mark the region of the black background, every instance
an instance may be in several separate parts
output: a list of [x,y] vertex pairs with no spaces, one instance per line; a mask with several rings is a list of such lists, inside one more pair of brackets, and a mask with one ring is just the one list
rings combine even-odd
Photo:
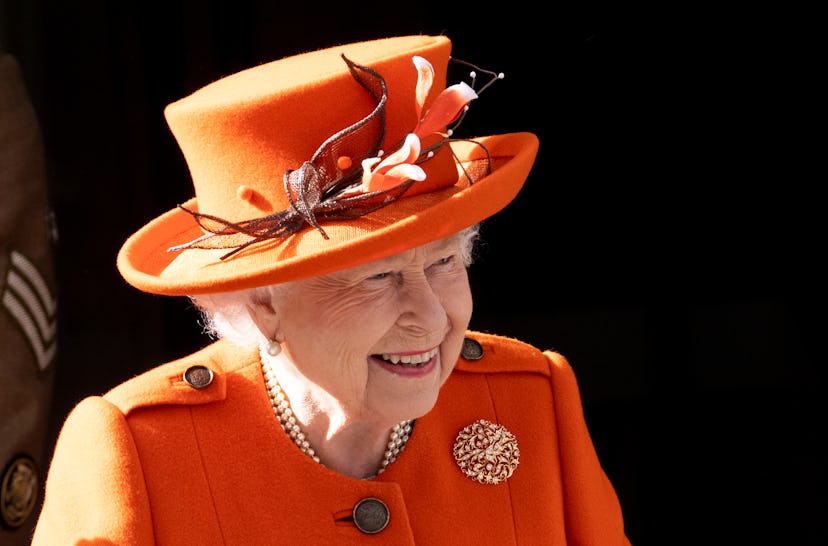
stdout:
[[448,34],[456,56],[507,75],[474,103],[460,136],[519,131],[534,131],[542,142],[536,165],[518,199],[482,227],[487,246],[471,272],[475,301],[474,328],[513,336],[565,353],[578,373],[587,419],[599,454],[624,506],[629,536],[637,546],[675,544],[825,544],[826,495],[821,341],[825,339],[823,274],[819,271],[824,253],[823,167],[814,172],[804,166],[816,156],[815,134],[823,134],[808,100],[825,65],[808,61],[820,40],[810,29],[811,16],[773,7],[685,4],[607,6],[595,3],[395,3],[368,1],[335,5],[254,1],[78,2],[0,0],[0,40],[21,64],[43,130],[50,187],[60,235],[56,256],[61,306],[52,437],[70,408],[83,396],[99,393],[153,365],[182,355],[207,342],[186,300],[146,295],[124,284],[114,265],[122,241],[150,219],[192,196],[187,168],[161,114],[165,105],[224,75],[289,54],[345,42],[401,34]]

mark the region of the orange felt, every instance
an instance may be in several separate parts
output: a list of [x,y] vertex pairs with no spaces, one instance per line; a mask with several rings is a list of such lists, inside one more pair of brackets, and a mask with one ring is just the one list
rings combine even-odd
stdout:
[[[340,55],[380,73],[388,85],[385,146],[393,146],[414,129],[417,119],[415,55],[428,59],[435,69],[431,98],[444,89],[452,43],[444,36],[403,36],[344,45],[290,57],[244,70],[208,85],[167,107],[164,113],[190,168],[195,194],[184,206],[231,222],[257,218],[289,208],[282,181],[286,171],[301,167],[330,136],[367,116],[376,105],[351,75]],[[221,259],[230,249],[191,249],[169,252],[168,248],[195,240],[204,233],[190,214],[175,208],[149,222],[126,241],[118,254],[117,265],[126,281],[144,291],[166,295],[185,295],[241,289],[326,273],[393,254],[457,232],[497,212],[514,198],[528,175],[538,150],[537,137],[526,132],[478,138],[475,144],[463,141],[439,148],[435,156],[419,164],[428,173],[425,181],[415,183],[402,197],[377,211],[355,219],[322,223],[328,240],[310,225],[285,238],[256,243],[228,259]],[[472,169],[471,161],[485,159],[488,148],[494,170],[489,174],[475,173],[472,185],[458,165]],[[349,156],[348,169],[360,169],[362,158],[348,140],[336,152]],[[423,137],[424,147],[434,143],[436,135]]]

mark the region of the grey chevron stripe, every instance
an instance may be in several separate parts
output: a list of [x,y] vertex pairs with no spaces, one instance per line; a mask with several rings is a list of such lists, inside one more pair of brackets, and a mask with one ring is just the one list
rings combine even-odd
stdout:
[[26,338],[41,370],[45,370],[54,359],[57,347],[56,341],[57,327],[56,315],[57,301],[50,291],[47,283],[34,264],[19,252],[11,250],[11,266],[7,272],[2,297],[2,303],[4,307],[18,324]]

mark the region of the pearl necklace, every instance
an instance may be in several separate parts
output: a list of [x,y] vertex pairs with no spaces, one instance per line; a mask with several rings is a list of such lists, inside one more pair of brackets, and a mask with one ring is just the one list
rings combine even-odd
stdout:
[[[295,418],[293,412],[270,364],[262,361],[262,370],[272,408],[282,427],[299,449],[310,457],[317,463],[321,463],[319,458],[310,444]],[[404,420],[394,425],[389,433],[388,442],[381,462],[375,476],[383,472],[395,460],[405,447],[413,427],[413,420]]]

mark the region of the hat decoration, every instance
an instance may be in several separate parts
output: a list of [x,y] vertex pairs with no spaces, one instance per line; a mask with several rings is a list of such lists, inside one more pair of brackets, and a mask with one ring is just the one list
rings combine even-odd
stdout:
[[[454,58],[448,60],[471,67],[471,85],[462,82],[446,88],[425,108],[434,77],[434,69],[430,62],[421,56],[411,56],[417,73],[416,98],[417,125],[386,155],[381,147],[385,137],[388,90],[385,80],[377,71],[351,61],[343,52],[342,57],[352,76],[376,103],[374,109],[362,119],[335,133],[324,141],[309,160],[296,169],[288,169],[283,176],[284,193],[290,204],[289,208],[258,218],[235,222],[179,205],[180,209],[191,215],[206,233],[188,242],[168,247],[169,252],[190,249],[232,249],[220,258],[226,259],[253,244],[267,240],[283,238],[297,232],[307,224],[313,227],[327,240],[327,234],[319,222],[358,218],[391,204],[404,195],[409,196],[438,188],[426,185],[419,190],[416,185],[427,180],[427,173],[421,166],[435,155],[436,151],[457,139],[450,138],[463,119],[470,103],[495,81],[504,77],[503,73],[495,73]],[[478,90],[474,91],[477,70],[492,77]],[[469,140],[486,151],[483,143]],[[243,200],[246,196],[242,186],[239,195]],[[475,178],[466,174],[471,185]],[[453,122],[454,127],[441,131]]]

